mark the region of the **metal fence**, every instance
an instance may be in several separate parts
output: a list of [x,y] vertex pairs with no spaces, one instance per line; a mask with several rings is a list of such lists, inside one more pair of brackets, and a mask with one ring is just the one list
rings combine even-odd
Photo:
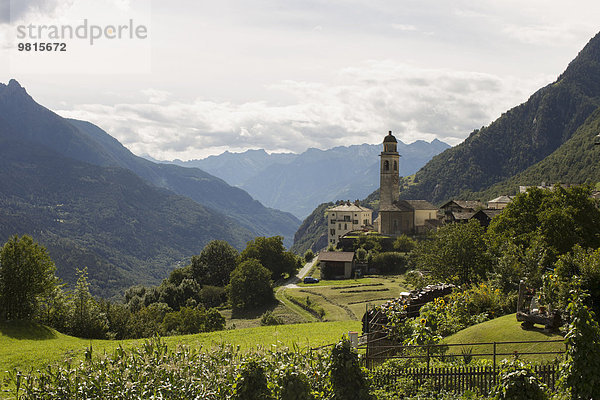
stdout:
[[[392,384],[400,378],[407,378],[419,384],[428,381],[435,389],[459,392],[467,390],[477,390],[483,393],[488,393],[498,382],[499,368],[496,362],[502,357],[508,356],[547,355],[558,355],[564,353],[564,350],[558,351],[551,349],[543,351],[514,351],[515,345],[564,343],[564,340],[532,341],[517,341],[489,342],[416,346],[403,346],[390,343],[389,339],[380,337],[371,341],[362,337],[362,343],[357,347],[366,349],[364,360],[366,367],[371,368],[383,364],[384,361],[392,359],[415,359],[427,362],[425,366],[416,368],[393,365],[381,366],[373,377],[373,383],[378,386],[382,386]],[[447,361],[453,358],[488,357],[492,359],[492,366],[431,367],[431,361],[436,358]],[[556,364],[534,365],[534,372],[552,391],[558,378],[558,369]],[[462,352],[456,352],[459,347]]]
[[[498,384],[499,368],[490,366],[484,367],[478,367],[460,366],[462,367],[418,368],[401,368],[383,367],[372,379],[373,384],[380,387],[388,385],[393,385],[399,378],[407,378],[420,385],[427,381],[436,390],[441,390],[459,392],[463,392],[467,390],[483,393],[488,393]],[[559,370],[557,364],[550,364],[546,365],[537,365],[533,367],[534,371],[541,381],[547,385],[550,390],[554,390],[556,382],[558,378]]]

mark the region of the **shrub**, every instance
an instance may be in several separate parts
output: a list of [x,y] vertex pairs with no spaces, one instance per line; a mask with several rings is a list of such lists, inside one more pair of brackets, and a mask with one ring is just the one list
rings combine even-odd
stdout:
[[363,373],[360,366],[357,353],[352,349],[348,338],[344,338],[334,346],[331,353],[330,372],[330,377],[335,400],[354,400],[373,399],[369,392],[369,387],[368,382]]
[[310,383],[306,375],[293,366],[288,364],[283,370],[278,380],[278,385],[275,391],[277,392],[277,398],[281,400],[311,400],[315,398],[311,393],[311,388]]
[[262,400],[273,399],[268,388],[267,381],[264,368],[257,361],[251,360],[242,365],[240,372],[233,386],[233,400]]
[[571,301],[567,307],[569,322],[568,331],[566,336],[567,348],[565,361],[561,366],[561,376],[560,383],[565,389],[570,390],[572,399],[596,399],[600,398],[600,355],[600,326],[595,319],[595,315],[584,302],[588,295],[582,292],[577,286],[571,293]]
[[399,252],[402,252],[407,253],[413,250],[416,246],[417,242],[406,235],[404,234],[402,235],[397,237],[394,243],[394,249]]
[[528,365],[515,358],[511,361],[503,364],[499,377],[500,381],[494,390],[495,399],[518,400],[542,400],[547,399],[546,391],[546,387]]
[[208,308],[217,307],[221,305],[227,301],[227,293],[224,287],[212,286],[207,285],[202,287],[200,291],[200,300],[203,305]]
[[254,259],[249,259],[241,263],[231,274],[230,282],[227,288],[230,301],[234,311],[242,310],[246,310],[268,304],[272,302],[274,298],[271,282],[271,272],[260,264],[259,260]]
[[311,262],[314,258],[315,257],[314,252],[310,249],[308,249],[304,254],[304,260],[306,263]]
[[407,265],[407,261],[406,257],[402,254],[397,252],[387,252],[385,253],[380,253],[373,256],[371,263],[371,268],[376,268],[379,272],[383,274],[396,273],[405,273]]
[[261,325],[265,326],[272,325],[279,325],[283,323],[271,312],[273,311],[268,310],[262,315],[261,320]]

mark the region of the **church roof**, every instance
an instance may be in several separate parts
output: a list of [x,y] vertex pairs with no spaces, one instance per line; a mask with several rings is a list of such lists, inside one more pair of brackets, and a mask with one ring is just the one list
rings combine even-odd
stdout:
[[392,143],[397,143],[397,139],[392,135],[392,131],[389,131],[389,133],[384,139],[383,143],[394,142]]
[[414,210],[437,210],[438,208],[427,201],[425,200],[402,200],[404,201],[410,205]]

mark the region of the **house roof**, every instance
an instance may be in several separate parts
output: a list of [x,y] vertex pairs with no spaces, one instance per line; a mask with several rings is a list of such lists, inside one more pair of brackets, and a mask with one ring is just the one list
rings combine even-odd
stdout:
[[464,209],[470,209],[474,210],[477,208],[485,207],[483,203],[477,200],[476,201],[462,200],[451,200],[441,206],[440,208],[445,208],[449,206],[453,203],[460,207]]
[[325,251],[320,253],[318,257],[318,261],[343,262],[352,262],[354,258],[354,252],[337,252]]
[[474,212],[452,212],[452,217],[453,215],[454,220],[467,220],[477,213]]
[[488,201],[488,203],[508,203],[512,202],[512,197],[510,196],[502,195],[504,196],[500,196],[492,200]]
[[481,210],[476,213],[473,214],[473,216],[480,214],[478,215],[484,214],[490,219],[503,212],[502,211],[504,210],[492,209],[483,209],[485,210]]
[[438,208],[427,201],[425,200],[401,200],[407,203],[415,210],[438,210]]
[[339,205],[334,207],[327,210],[327,212],[372,212],[372,210],[368,208],[364,207],[351,203],[350,204],[346,203],[345,204]]

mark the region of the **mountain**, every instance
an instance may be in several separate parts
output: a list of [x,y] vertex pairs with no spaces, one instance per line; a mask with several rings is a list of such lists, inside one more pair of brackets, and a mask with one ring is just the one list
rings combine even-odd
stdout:
[[[173,161],[179,165],[199,167],[245,190],[255,198],[268,206],[287,211],[300,218],[307,216],[317,205],[328,201],[363,198],[378,187],[379,177],[379,163],[378,156],[381,151],[381,145],[364,145],[340,146],[328,150],[310,149],[300,154],[278,153],[269,154],[262,150],[250,150],[243,153],[232,153],[226,152],[218,156],[212,156],[205,159],[185,162]],[[411,175],[435,155],[448,148],[448,145],[438,140],[428,143],[420,140],[410,144],[398,143],[398,150],[402,155],[400,166],[400,175]]]
[[49,249],[50,254],[57,264],[57,274],[68,283],[73,283],[76,268],[87,267],[94,295],[113,296],[124,288],[137,283],[158,283],[176,265],[199,253],[206,243],[213,239],[223,239],[240,249],[256,235],[292,234],[300,222],[290,214],[266,208],[242,190],[228,185],[222,180],[197,169],[155,164],[135,156],[101,129],[87,122],[64,119],[35,102],[14,79],[8,85],[0,84],[0,242],[4,242],[13,234],[30,234]]
[[44,146],[20,139],[1,119],[0,124],[0,242],[4,242],[14,234],[28,234],[47,247],[50,255],[57,265],[57,275],[67,283],[75,283],[77,268],[87,267],[93,294],[109,297],[134,284],[155,284],[168,275],[175,265],[200,252],[204,245],[213,239],[223,239],[240,248],[254,236],[234,221],[187,198],[149,184],[127,169],[115,167],[100,167],[65,157]]
[[248,150],[242,153],[234,153],[227,151],[217,156],[210,156],[201,160],[193,160],[187,161],[175,160],[171,163],[186,167],[195,167],[206,171],[224,180],[230,185],[241,186],[247,181],[255,176],[266,168],[274,164],[288,164],[297,158],[298,154],[288,153],[275,153],[269,154],[263,149],[257,150]]
[[321,204],[304,220],[295,235],[294,240],[294,244],[289,250],[299,255],[303,255],[310,248],[313,252],[317,252],[328,246],[327,235],[327,221],[325,215],[325,210],[335,204],[331,202]]
[[436,156],[415,174],[414,184],[401,191],[401,198],[426,199],[438,204],[452,198],[469,196],[469,192],[478,192],[515,175],[546,158],[571,138],[574,133],[600,105],[600,32],[582,50],[555,82],[537,91],[524,103],[509,110],[488,126],[473,131],[464,142]]
[[600,180],[600,146],[594,144],[596,135],[600,134],[600,108],[595,111],[567,142],[560,146],[557,150],[541,161],[528,168],[524,171],[481,192],[473,193],[472,198],[490,199],[504,194],[509,195],[515,194],[520,186],[537,186],[542,183],[553,184],[557,183],[572,184],[597,184]]
[[[400,197],[406,199],[426,199],[438,204],[453,198],[488,200],[503,194],[514,194],[520,185],[538,185],[542,183],[596,183],[600,181],[600,146],[594,146],[594,137],[600,133],[600,32],[582,50],[555,82],[539,90],[530,97],[528,101],[508,111],[487,127],[475,130],[464,142],[435,156],[412,177],[401,179]],[[326,232],[326,225],[322,223],[321,211],[316,210],[302,224],[295,237],[294,251],[301,253],[315,243],[315,238]],[[366,206],[378,210],[379,193],[377,189],[363,201]]]
[[173,165],[158,164],[136,156],[100,128],[88,122],[62,118],[51,111],[36,103],[16,81],[12,80],[7,87],[2,85],[0,96],[0,115],[7,115],[6,124],[18,126],[20,139],[40,144],[66,157],[100,166],[115,166],[128,169],[143,179],[155,185],[188,197],[207,207],[212,208],[235,219],[239,224],[258,236],[269,236],[280,235],[285,237],[287,244],[291,244],[291,239],[300,222],[294,215],[265,207],[241,189],[230,186],[222,180],[196,168],[185,168]]

